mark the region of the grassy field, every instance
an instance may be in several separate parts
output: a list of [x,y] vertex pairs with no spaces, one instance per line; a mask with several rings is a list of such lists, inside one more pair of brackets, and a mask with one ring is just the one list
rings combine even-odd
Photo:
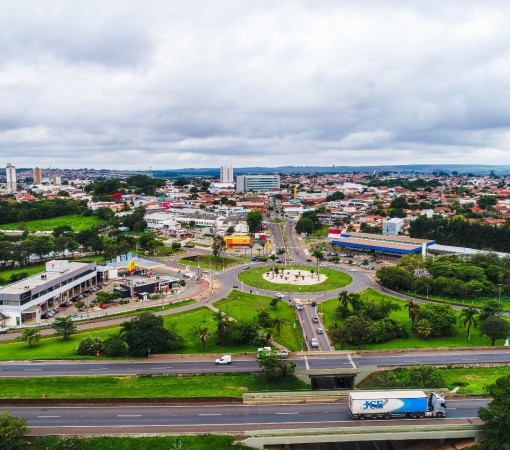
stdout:
[[[0,270],[0,278],[9,279],[11,275],[15,273],[26,272],[31,276],[45,271],[45,264],[36,264],[38,265],[29,266],[21,268],[12,269]],[[82,258],[72,258],[72,260],[83,262],[95,261],[98,263],[105,263],[105,258],[101,254],[96,256],[89,256]]]
[[[272,269],[269,267],[260,267],[244,271],[239,274],[239,280],[250,286],[273,291],[292,292],[300,292],[304,293],[309,292],[322,292],[341,288],[346,286],[352,282],[352,278],[348,275],[342,272],[336,270],[325,268],[320,268],[320,273],[328,277],[324,282],[313,285],[298,285],[282,283],[278,283],[266,280],[261,276]],[[316,270],[316,268],[309,266],[287,266],[287,269],[303,270],[309,272],[311,269]]]
[[[396,339],[386,343],[367,345],[363,346],[363,349],[390,349],[413,348],[464,347],[489,346],[491,343],[488,337],[481,337],[477,329],[472,329],[471,334],[471,340],[467,339],[466,328],[458,323],[456,326],[456,335],[449,337],[422,339],[415,335],[411,328],[411,322],[408,316],[408,311],[405,307],[406,302],[402,300],[383,294],[371,289],[366,289],[361,294],[363,299],[367,300],[372,299],[389,299],[401,306],[400,310],[392,312],[389,317],[395,320],[404,326],[409,333],[409,337],[405,339]],[[340,321],[336,318],[335,310],[339,305],[338,299],[331,299],[319,305],[319,312],[323,312],[323,318],[326,329],[333,323]],[[496,345],[503,345],[503,341],[496,341]],[[338,345],[336,349],[341,349]]]
[[[91,356],[81,356],[76,354],[75,350],[80,341],[89,336],[97,336],[103,339],[120,331],[120,326],[104,327],[100,327],[85,330],[65,341],[61,338],[53,337],[46,337],[37,344],[31,348],[25,342],[7,341],[0,341],[0,361],[11,360],[28,360],[75,359],[96,359]],[[177,333],[185,338],[185,346],[172,352],[180,354],[189,353],[204,353],[202,345],[191,329],[194,324],[210,327],[212,334],[207,344],[205,353],[227,353],[254,352],[254,348],[244,345],[217,346],[216,323],[213,318],[213,311],[205,307],[201,307],[189,312],[183,312],[163,317],[166,325],[175,321]]]
[[[29,232],[42,231],[51,231],[60,226],[69,226],[73,227],[75,232],[81,231],[89,229],[93,226],[103,222],[95,216],[68,215],[49,219],[41,219],[22,222],[25,228],[24,229]],[[20,223],[12,223],[10,224],[0,225],[0,229],[13,230],[20,230]]]
[[211,255],[204,255],[199,258],[199,262],[198,261],[196,256],[182,258],[178,261],[182,264],[188,265],[192,266],[197,267],[200,262],[200,267],[210,269],[217,271],[227,267],[235,265],[240,263],[239,260],[226,257],[222,257]]
[[[458,387],[458,394],[476,394],[481,395],[485,394],[485,386],[492,384],[499,378],[510,375],[510,367],[504,366],[502,367],[487,367],[465,368],[441,368],[440,370],[445,382],[445,387],[451,390]],[[367,389],[396,388],[400,387],[399,382],[405,378],[406,374],[409,369],[405,368],[388,370],[377,372],[373,374],[361,383],[360,388]],[[388,379],[387,374],[391,372],[396,376],[397,383],[389,385],[383,381]],[[423,386],[424,389],[429,386]]]
[[[140,437],[105,437],[83,438],[79,439],[79,448],[82,450],[167,450],[172,449],[195,450],[216,450],[221,449],[242,450],[249,450],[253,448],[234,443],[235,438],[233,436],[219,435],[196,435],[198,436]],[[44,437],[40,438],[30,438],[28,445],[20,450],[60,450],[64,448],[71,448],[67,442],[66,438],[50,437]]]
[[302,337],[299,324],[296,324],[294,308],[289,307],[286,301],[280,301],[276,309],[270,307],[271,298],[254,294],[244,293],[234,290],[225,298],[213,304],[218,308],[237,320],[241,320],[250,321],[256,316],[258,311],[267,310],[271,318],[280,317],[285,323],[279,337],[274,328],[272,333],[273,339],[292,351],[299,351],[302,347]]
[[43,394],[48,398],[142,398],[229,397],[240,397],[246,392],[310,390],[308,385],[294,377],[283,379],[271,379],[260,373],[249,374],[243,373],[225,374],[153,376],[105,376],[21,378],[0,379],[0,398],[6,399],[25,398],[40,398]]

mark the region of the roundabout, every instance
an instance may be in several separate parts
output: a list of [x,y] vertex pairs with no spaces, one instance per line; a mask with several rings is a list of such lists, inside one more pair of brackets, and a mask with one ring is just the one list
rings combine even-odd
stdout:
[[280,291],[300,293],[310,293],[325,292],[342,288],[350,284],[353,280],[350,276],[338,270],[327,268],[320,268],[320,277],[318,277],[316,268],[312,266],[300,265],[295,266],[281,267],[275,267],[275,271],[269,266],[259,267],[246,270],[239,274],[238,279],[246,285],[259,289],[271,291]]

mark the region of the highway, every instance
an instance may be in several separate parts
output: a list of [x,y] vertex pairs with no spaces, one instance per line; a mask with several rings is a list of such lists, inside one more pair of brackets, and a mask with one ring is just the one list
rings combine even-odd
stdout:
[[[235,432],[252,430],[315,427],[358,426],[359,421],[353,421],[348,414],[348,407],[346,403],[328,403],[322,404],[252,405],[176,406],[62,407],[19,407],[9,408],[12,414],[27,418],[29,425],[37,435],[57,429],[59,434],[93,434],[122,429],[130,433],[142,432],[201,431],[216,431]],[[446,423],[461,419],[472,419],[477,417],[478,408],[487,404],[488,400],[482,399],[448,400],[448,417],[443,419],[393,420],[384,421],[385,425],[408,423]],[[365,421],[364,426],[368,424],[380,425],[381,421]]]
[[[236,372],[258,372],[260,369],[254,355],[250,357],[233,355],[233,364],[223,366],[215,366],[212,356],[210,360],[184,360],[180,359],[129,361],[65,361],[1,362],[0,367],[0,378],[28,377],[75,376],[121,375],[161,374],[225,373]],[[366,366],[395,367],[424,364],[431,365],[503,364],[510,363],[510,351],[499,350],[495,351],[478,351],[474,350],[460,351],[426,352],[408,352],[397,354],[383,354],[366,356],[353,354],[319,354],[315,356],[296,356],[294,360],[298,369],[321,369],[354,368]]]

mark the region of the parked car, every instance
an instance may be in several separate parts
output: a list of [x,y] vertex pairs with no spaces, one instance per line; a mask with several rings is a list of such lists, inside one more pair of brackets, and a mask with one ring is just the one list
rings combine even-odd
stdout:
[[107,309],[107,305],[102,303],[98,306],[102,309]]
[[357,270],[353,268],[352,268],[348,271],[352,272],[356,272]]
[[312,259],[308,258],[305,260],[308,262],[312,262]]
[[277,352],[277,356],[282,358],[286,358],[290,355],[289,354],[287,350],[278,350]]

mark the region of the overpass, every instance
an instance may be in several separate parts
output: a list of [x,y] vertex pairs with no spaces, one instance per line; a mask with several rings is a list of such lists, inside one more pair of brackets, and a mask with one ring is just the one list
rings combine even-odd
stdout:
[[248,433],[245,444],[262,450],[268,446],[284,446],[291,449],[293,445],[324,443],[351,442],[374,441],[443,440],[448,439],[471,438],[476,440],[480,438],[479,426],[482,422],[478,419],[451,420],[447,425],[443,422],[432,421],[416,424],[410,421],[404,424],[400,421],[394,425],[381,426],[379,422],[365,423],[361,426],[357,426],[359,422],[353,423],[353,426],[349,426],[325,428],[318,428],[267,430],[262,430]]

